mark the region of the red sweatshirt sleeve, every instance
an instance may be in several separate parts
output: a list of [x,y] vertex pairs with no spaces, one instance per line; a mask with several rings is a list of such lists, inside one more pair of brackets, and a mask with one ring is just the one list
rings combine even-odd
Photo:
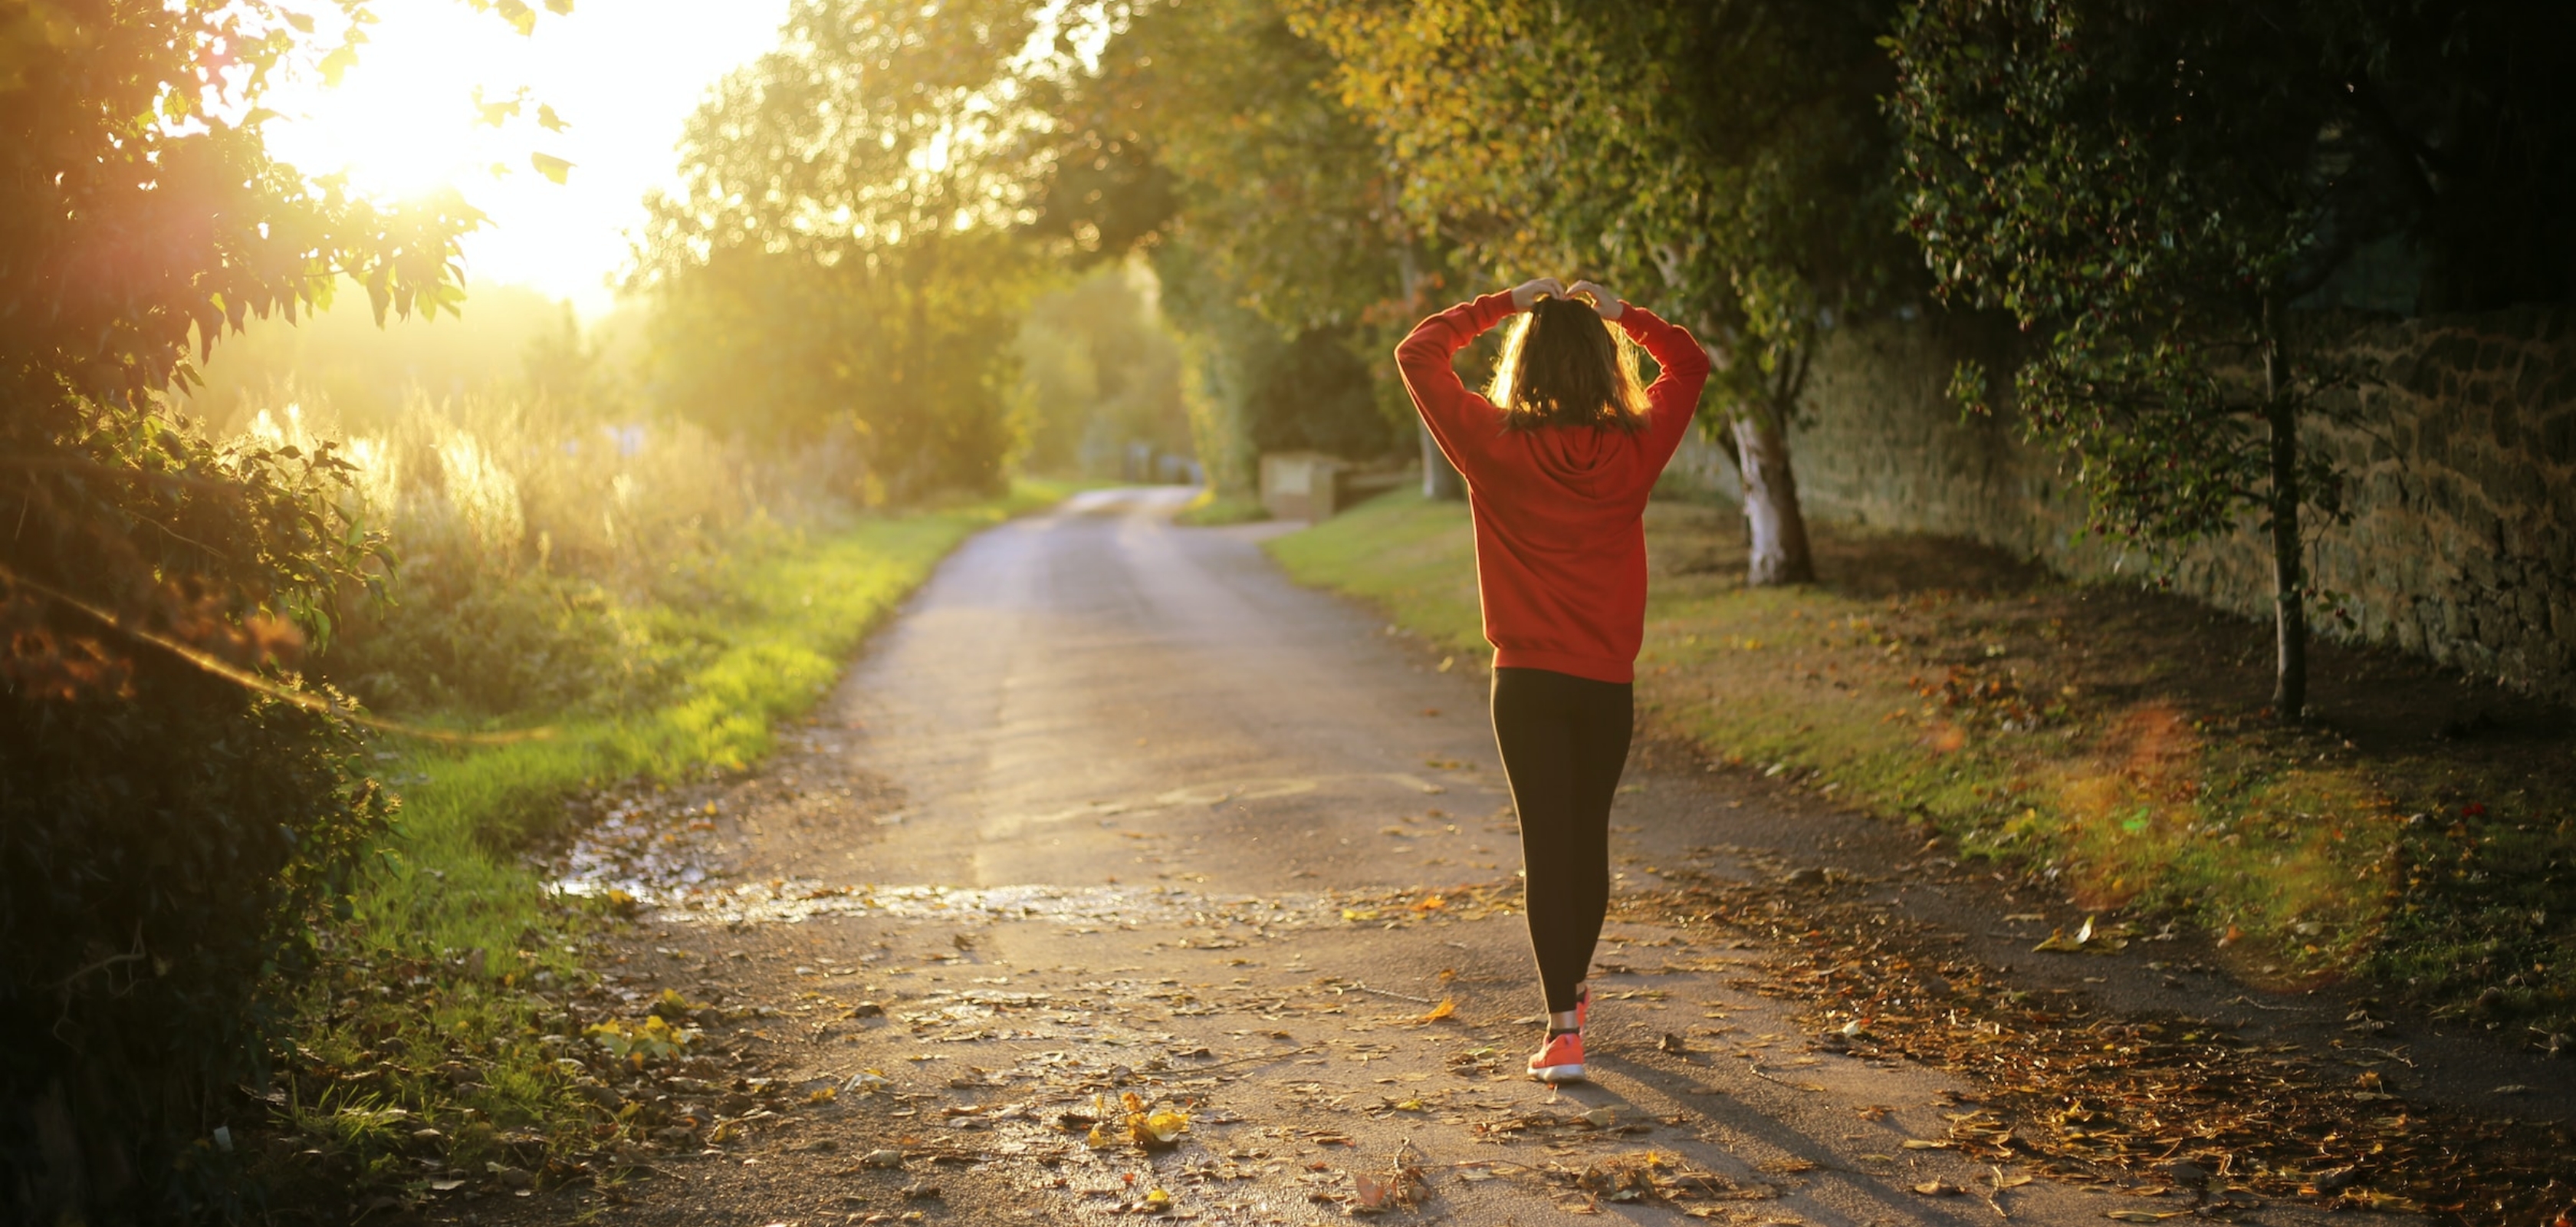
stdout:
[[1468,467],[1474,449],[1460,445],[1475,432],[1490,434],[1499,427],[1500,411],[1482,396],[1466,388],[1452,365],[1454,355],[1483,333],[1515,312],[1509,291],[1501,291],[1460,304],[1425,319],[1395,349],[1399,370],[1419,414],[1450,463],[1475,480]]
[[1614,322],[1654,358],[1661,371],[1646,393],[1649,406],[1648,439],[1652,471],[1659,473],[1678,446],[1694,415],[1712,366],[1706,352],[1685,328],[1669,323],[1645,309],[1623,302],[1621,315]]

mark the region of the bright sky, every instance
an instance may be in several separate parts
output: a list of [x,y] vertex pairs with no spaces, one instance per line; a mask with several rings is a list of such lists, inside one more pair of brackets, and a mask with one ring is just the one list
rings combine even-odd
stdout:
[[[541,11],[534,36],[520,37],[503,21],[457,0],[378,0],[370,40],[337,89],[299,80],[271,93],[265,104],[285,116],[267,128],[272,152],[312,174],[346,168],[357,190],[395,196],[448,182],[491,219],[463,243],[470,278],[533,286],[593,317],[612,304],[610,281],[624,267],[646,189],[676,182],[675,145],[687,116],[723,73],[772,48],[787,0],[580,0],[570,17]],[[487,102],[528,94],[523,116],[496,128],[477,123],[476,87]],[[574,162],[566,184],[557,185],[529,168],[532,150]],[[541,102],[570,125],[562,132],[544,131],[533,120]]]

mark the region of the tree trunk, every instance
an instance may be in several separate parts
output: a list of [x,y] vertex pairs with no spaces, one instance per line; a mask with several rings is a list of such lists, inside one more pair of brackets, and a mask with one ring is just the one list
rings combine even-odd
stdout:
[[1423,470],[1423,495],[1429,501],[1463,501],[1467,495],[1462,475],[1451,465],[1426,426],[1416,419]]
[[2297,408],[2286,392],[2285,356],[2277,305],[2267,297],[2262,312],[2266,413],[2270,436],[2269,513],[2275,593],[2276,637],[2276,676],[2272,704],[2277,719],[2286,724],[2301,721],[2305,711],[2307,629],[2302,541]]
[[1729,423],[1744,489],[1743,509],[1750,536],[1748,584],[1755,587],[1814,582],[1815,575],[1808,538],[1798,497],[1783,414],[1768,406],[1753,409]]

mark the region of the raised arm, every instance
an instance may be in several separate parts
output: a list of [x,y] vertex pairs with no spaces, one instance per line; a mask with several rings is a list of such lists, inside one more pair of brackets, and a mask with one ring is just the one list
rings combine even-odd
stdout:
[[1450,462],[1464,473],[1469,467],[1461,458],[1474,450],[1460,445],[1480,430],[1490,434],[1500,414],[1485,398],[1466,388],[1452,365],[1454,355],[1478,336],[1544,294],[1564,295],[1565,287],[1553,278],[1542,278],[1449,308],[1422,321],[1395,349],[1400,372],[1419,415]]
[[1658,318],[1651,311],[1622,302],[1613,320],[1657,362],[1661,372],[1646,393],[1649,405],[1648,437],[1659,463],[1670,458],[1691,422],[1712,367],[1705,351],[1686,329]]
[[1693,415],[1711,368],[1706,352],[1686,330],[1629,303],[1598,283],[1582,279],[1569,288],[1569,295],[1590,300],[1603,319],[1616,324],[1655,359],[1660,370],[1656,382],[1647,389],[1649,439],[1657,444],[1657,470],[1669,458]]

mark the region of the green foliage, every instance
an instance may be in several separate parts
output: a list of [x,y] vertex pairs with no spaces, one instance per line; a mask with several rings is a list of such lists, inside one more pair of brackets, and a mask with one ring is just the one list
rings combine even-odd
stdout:
[[[2251,508],[2271,532],[2282,633],[2277,708],[2294,719],[2304,705],[2303,510],[2341,519],[2341,473],[2298,442],[2300,416],[2338,407],[2321,396],[2357,374],[2300,362],[2289,337],[2288,303],[2320,285],[2352,249],[2395,226],[2382,184],[2399,173],[2394,152],[2365,134],[2345,90],[2319,88],[2314,71],[2364,66],[2324,64],[2332,15],[2304,8],[2288,31],[2271,12],[2047,1],[1933,0],[1908,6],[1888,41],[1901,75],[1891,106],[1903,133],[1909,219],[1944,298],[2007,311],[2044,341],[2014,377],[2024,433],[2071,456],[2093,505],[2092,526],[2161,545],[2224,535]],[[1953,386],[1981,409],[1983,372],[1968,368]]]
[[1183,347],[1161,319],[1153,274],[1139,260],[1097,269],[1075,284],[1038,298],[1022,321],[1016,344],[1020,375],[1018,392],[1026,471],[1114,477],[1120,473],[1119,459],[1128,445],[1141,442],[1165,454],[1188,455],[1193,449],[1182,385]]
[[[2564,165],[2544,170],[2517,154],[2470,164],[2432,150],[2487,146],[2505,132],[2524,150],[2569,147],[2576,121],[2544,64],[2567,64],[2569,15],[2539,7],[2300,3],[2214,8],[2066,1],[1928,0],[1907,6],[1888,39],[1901,79],[1889,105],[1902,133],[1907,223],[1947,300],[2006,311],[2043,342],[2014,375],[2015,400],[2032,437],[2068,450],[2094,503],[2094,528],[2163,543],[2228,534],[2249,507],[2292,534],[2302,507],[2340,516],[2340,474],[2295,444],[2300,414],[2349,411],[2349,401],[2323,395],[2365,374],[2314,361],[2298,346],[2291,306],[2325,291],[2352,254],[2374,243],[2418,241],[2429,251],[2441,297],[2470,298],[2516,281],[2562,296],[2575,284],[2548,266],[2568,240],[2521,228],[2526,277],[2494,270],[2493,235],[2464,234],[2461,216],[2513,214],[2576,190]],[[1955,389],[1973,408],[1985,407],[1984,372],[1966,369]],[[2539,58],[2506,69],[2518,45]]]
[[[216,1089],[255,1075],[263,989],[296,960],[305,913],[329,900],[387,806],[351,763],[347,733],[274,697],[304,689],[291,671],[304,645],[326,643],[380,542],[340,514],[348,467],[333,448],[211,445],[160,410],[156,397],[193,377],[187,362],[253,317],[294,316],[326,302],[343,275],[365,292],[375,315],[446,312],[458,302],[457,238],[479,220],[452,192],[384,206],[270,160],[261,136],[263,87],[286,64],[349,54],[315,45],[309,18],[260,0],[87,1],[14,8],[0,27],[0,312],[0,463],[14,528],[0,543],[0,874],[9,952],[0,980],[12,1021],[0,1083],[0,1185],[12,1219],[163,1220],[221,1211],[205,1163],[181,1161]],[[265,673],[272,694],[247,693],[180,660]]]
[[1254,499],[1220,495],[1212,487],[1203,491],[1174,515],[1174,523],[1184,527],[1214,527],[1263,521],[1269,518],[1269,511]]
[[[300,981],[279,1124],[323,1156],[266,1172],[288,1196],[343,1202],[352,1188],[418,1185],[420,1146],[409,1131],[435,1127],[447,1162],[475,1172],[491,1160],[544,1172],[548,1160],[595,1148],[597,1124],[557,1061],[586,1040],[560,1000],[583,976],[576,957],[600,913],[562,905],[523,854],[532,843],[564,834],[567,796],[617,779],[675,783],[750,764],[770,748],[773,727],[816,703],[860,643],[959,541],[1011,515],[1059,502],[1063,486],[1021,482],[1006,498],[897,516],[872,516],[833,531],[774,538],[722,561],[710,557],[695,595],[644,604],[637,612],[703,646],[671,685],[651,697],[561,722],[546,739],[476,747],[413,744],[395,764],[403,800],[400,818],[357,880],[346,921],[326,926],[323,974]],[[475,1071],[466,1083],[440,1073],[458,1063]],[[683,1043],[669,1031],[643,1042]]]
[[1011,324],[1042,278],[1036,251],[1018,235],[1023,185],[1033,180],[1027,84],[1009,67],[1036,30],[1028,6],[1003,0],[901,5],[884,0],[801,0],[791,9],[779,48],[729,77],[690,122],[681,149],[685,186],[679,196],[653,196],[636,285],[656,297],[655,347],[669,404],[714,431],[803,446],[824,443],[852,450],[864,497],[908,502],[945,488],[998,491],[1014,445],[1007,403]]
[[1033,228],[1095,255],[1147,248],[1163,290],[1163,311],[1192,342],[1189,386],[1197,451],[1220,489],[1247,489],[1252,457],[1266,448],[1314,448],[1365,459],[1400,451],[1411,437],[1410,410],[1384,354],[1435,285],[1420,238],[1396,206],[1398,177],[1368,132],[1326,90],[1334,67],[1326,48],[1292,30],[1273,0],[1215,0],[1205,3],[1139,6],[1106,42],[1093,71],[1072,81],[1056,106],[1056,145]]
[[1905,289],[1903,252],[1888,236],[1890,143],[1873,101],[1886,85],[1885,62],[1872,43],[1894,9],[1884,0],[1798,0],[1682,7],[1637,0],[1567,6],[1527,1],[1402,4],[1368,0],[1293,0],[1294,24],[1338,56],[1335,85],[1405,168],[1403,204],[1416,222],[1455,242],[1471,264],[1488,270],[1571,271],[1603,280],[1704,333],[1725,355],[1714,388],[1740,412],[1780,412],[1794,404],[1817,330],[1884,307]]
[[[162,656],[136,657],[124,695],[0,703],[0,934],[0,1073],[12,1101],[0,1156],[23,1191],[62,1197],[70,1180],[87,1177],[97,1211],[141,1219],[178,1218],[229,1199],[229,1190],[180,1164],[209,1104],[259,1073],[259,1056],[279,1002],[258,990],[310,965],[306,918],[343,898],[359,852],[383,830],[392,802],[356,767],[357,739],[326,717],[254,694]],[[83,1131],[88,1153],[39,1155],[29,1118]],[[88,1171],[59,1169],[67,1157]]]
[[[473,723],[500,720],[522,723],[650,705],[713,650],[696,625],[665,610],[721,610],[738,567],[847,512],[824,492],[821,467],[716,442],[688,422],[614,423],[587,415],[574,396],[481,396],[436,405],[421,397],[386,429],[348,440],[356,490],[344,501],[353,516],[387,533],[401,564],[382,577],[390,602],[352,617],[315,669],[383,713]],[[251,438],[304,446],[332,427],[330,406],[317,402],[281,424],[268,409],[253,416]]]
[[1265,547],[1296,582],[1343,592],[1385,610],[1397,623],[1445,648],[1463,652],[1487,652],[1474,572],[1472,525],[1468,508],[1461,503],[1428,501],[1412,490],[1388,494],[1308,528],[1263,542]]

